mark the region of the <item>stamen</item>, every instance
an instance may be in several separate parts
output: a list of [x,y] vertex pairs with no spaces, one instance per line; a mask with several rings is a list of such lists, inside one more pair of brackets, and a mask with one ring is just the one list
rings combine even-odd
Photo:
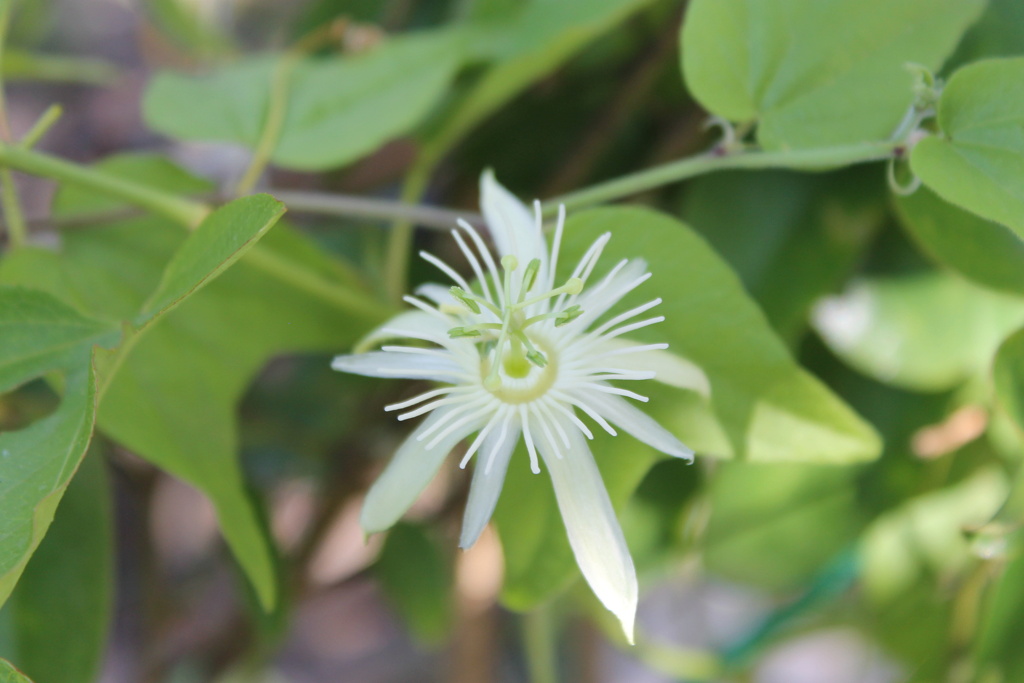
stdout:
[[560,327],[565,325],[579,317],[584,313],[583,309],[577,304],[570,307],[564,310],[556,316],[555,326]]
[[531,290],[535,283],[538,272],[540,268],[540,260],[535,258],[530,261],[525,270],[519,295],[520,300]]
[[481,323],[476,325],[457,327],[451,328],[448,332],[450,338],[471,337],[476,337],[481,336],[484,330],[501,330],[503,326],[496,323]]
[[457,286],[452,286],[449,290],[452,296],[461,302],[475,314],[481,314],[481,309],[479,305],[474,299],[470,298],[465,290]]
[[564,294],[578,294],[583,289],[583,282],[580,278],[572,277],[563,286],[539,295],[525,301],[521,301],[513,306],[509,307],[509,310],[518,310],[553,297]]

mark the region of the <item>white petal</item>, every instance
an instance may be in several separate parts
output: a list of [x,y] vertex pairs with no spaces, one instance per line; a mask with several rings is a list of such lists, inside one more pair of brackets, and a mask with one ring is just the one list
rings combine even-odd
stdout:
[[[539,438],[540,451],[549,472],[570,543],[581,571],[596,596],[620,621],[629,642],[633,643],[633,629],[638,597],[638,588],[634,566],[623,535],[600,475],[586,441],[578,429],[568,425],[566,430],[570,437],[571,447],[561,458],[556,457],[555,450],[545,437]],[[534,432],[544,434],[539,424]]]
[[361,511],[361,525],[366,533],[375,533],[387,529],[400,519],[435,475],[444,459],[456,444],[469,433],[475,430],[479,425],[473,425],[448,436],[431,449],[427,450],[424,443],[417,440],[417,436],[428,429],[452,410],[454,406],[446,406],[436,410],[416,428],[403,443],[381,475],[369,489]]
[[335,356],[330,366],[335,370],[372,377],[392,378],[421,379],[455,384],[465,382],[469,374],[452,358],[412,354],[378,351],[359,354]]
[[506,429],[498,424],[485,439],[478,453],[467,503],[464,515],[459,546],[467,550],[474,544],[491,518],[500,495],[510,458],[519,440],[520,430],[517,420],[513,419]]
[[694,452],[686,446],[655,420],[619,396],[595,391],[588,391],[586,397],[591,407],[640,441],[649,445],[668,455],[693,460]]
[[455,326],[454,322],[450,324],[421,310],[409,310],[401,313],[374,329],[360,340],[354,347],[355,353],[361,353],[378,345],[383,341],[395,339],[401,336],[394,333],[395,329],[414,331],[431,336],[446,337],[449,329]]
[[450,286],[447,287],[439,284],[431,283],[426,283],[419,285],[416,289],[416,294],[431,300],[438,306],[447,305],[455,305],[458,303],[452,296],[450,290]]
[[540,273],[547,273],[547,246],[540,228],[529,209],[499,183],[490,169],[482,174],[480,184],[482,211],[500,256],[512,254],[519,260],[519,268],[525,268],[532,259],[539,259],[541,266]]
[[[666,350],[651,350],[632,354],[617,355],[612,363],[617,368],[634,371],[655,371],[655,381],[678,388],[694,391],[706,397],[711,396],[711,385],[706,375],[700,367],[683,357]],[[627,339],[616,338],[612,339],[602,339],[600,343],[602,348],[616,349],[634,346],[639,342]]]

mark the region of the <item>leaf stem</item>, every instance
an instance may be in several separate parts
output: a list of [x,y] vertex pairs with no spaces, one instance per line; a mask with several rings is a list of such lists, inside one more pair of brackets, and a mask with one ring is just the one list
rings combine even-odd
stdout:
[[567,210],[577,209],[619,199],[710,172],[733,169],[787,168],[796,170],[815,171],[892,158],[903,143],[899,141],[883,141],[815,149],[767,151],[761,150],[739,151],[731,153],[717,146],[708,152],[685,158],[611,180],[552,199],[544,203],[544,214],[548,216],[556,214],[560,204],[564,204]]
[[79,165],[41,152],[0,143],[0,166],[5,167],[94,190],[103,194],[119,198],[129,203],[145,208],[191,228],[196,227],[210,211],[210,207],[202,203],[186,199],[100,170]]

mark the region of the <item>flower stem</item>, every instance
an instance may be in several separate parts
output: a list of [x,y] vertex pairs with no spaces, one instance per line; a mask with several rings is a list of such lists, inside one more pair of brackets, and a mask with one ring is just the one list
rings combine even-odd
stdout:
[[196,227],[211,210],[205,204],[180,197],[100,170],[78,165],[47,154],[16,146],[0,144],[0,166],[9,168],[94,190],[106,195],[116,197],[171,219],[190,228]]
[[481,227],[484,223],[481,215],[471,211],[458,211],[437,207],[359,196],[309,191],[303,191],[268,189],[268,192],[286,204],[290,212],[330,215],[359,218],[380,219],[411,222],[419,226],[446,231],[452,229],[460,217],[475,227]]
[[60,118],[63,114],[63,110],[61,106],[56,104],[51,104],[30,129],[18,142],[18,146],[28,149],[34,147],[40,140]]
[[675,161],[608,181],[552,199],[544,204],[544,215],[554,215],[562,203],[569,211],[615,200],[699,175],[722,170],[737,169],[785,168],[810,171],[834,168],[892,158],[903,143],[899,141],[884,141],[815,149],[766,151],[762,150],[740,151],[733,153],[723,152],[717,148],[709,152]]
[[[25,243],[27,239],[27,228],[13,176],[8,168],[0,168],[0,198],[3,204],[3,213],[11,245],[16,247]],[[11,142],[12,137],[7,118],[5,93],[2,78],[2,60],[5,53],[6,36],[10,21],[11,11],[14,0],[0,0],[0,138],[5,144]]]
[[[407,273],[409,265],[409,255],[412,245],[414,224],[409,219],[397,220],[392,226],[389,237],[385,268],[385,282],[389,301],[399,302],[407,287]],[[414,163],[405,180],[399,200],[405,203],[418,203],[426,189],[430,175],[434,167],[434,157],[421,154]]]
[[550,605],[543,605],[524,615],[520,619],[523,641],[531,683],[558,683],[557,636],[554,617]]

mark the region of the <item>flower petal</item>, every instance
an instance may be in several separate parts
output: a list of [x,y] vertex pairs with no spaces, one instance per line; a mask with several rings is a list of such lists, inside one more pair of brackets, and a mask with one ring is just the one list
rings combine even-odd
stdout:
[[440,356],[398,353],[378,351],[359,354],[335,356],[330,366],[335,370],[372,377],[418,379],[435,381],[453,384],[465,382],[467,377],[466,371],[453,359]]
[[604,485],[586,441],[580,431],[573,424],[562,424],[570,439],[571,446],[560,459],[537,423],[531,426],[550,475],[570,544],[582,573],[596,596],[620,621],[629,642],[633,643],[633,630],[638,597],[638,586],[633,562]]
[[439,318],[420,310],[408,310],[397,315],[373,330],[361,339],[354,347],[355,353],[361,353],[372,348],[385,341],[404,337],[396,333],[395,330],[407,330],[438,337],[447,337],[447,332],[455,323],[449,324]]
[[360,521],[365,533],[375,533],[389,528],[402,517],[435,475],[444,459],[459,441],[479,427],[479,423],[467,426],[447,436],[431,449],[427,450],[424,442],[417,440],[418,435],[429,429],[458,406],[445,406],[435,410],[407,437],[383,472],[369,489],[362,508]]
[[452,305],[457,303],[450,293],[450,286],[446,286],[434,283],[423,283],[416,288],[416,294],[431,300],[435,305],[439,307],[443,305]]
[[592,408],[640,441],[649,445],[666,454],[692,461],[694,452],[647,414],[632,405],[625,399],[618,396],[598,391],[593,391],[586,394],[587,401]]
[[[654,380],[667,385],[696,392],[706,397],[711,396],[711,385],[706,375],[701,368],[687,359],[668,350],[650,350],[631,354],[622,354],[615,357],[614,365],[618,368],[635,371],[652,371],[656,373]],[[635,346],[641,342],[621,338],[601,339],[601,346],[610,350]]]
[[478,453],[467,503],[464,515],[459,546],[467,550],[474,544],[491,518],[501,492],[510,458],[519,440],[521,429],[514,418],[506,430],[499,424],[486,436]]
[[532,259],[539,259],[541,266],[539,273],[543,274],[547,273],[548,249],[542,233],[529,209],[496,180],[492,171],[488,169],[482,174],[480,184],[482,211],[500,256],[513,255],[518,259],[520,268],[525,268]]

